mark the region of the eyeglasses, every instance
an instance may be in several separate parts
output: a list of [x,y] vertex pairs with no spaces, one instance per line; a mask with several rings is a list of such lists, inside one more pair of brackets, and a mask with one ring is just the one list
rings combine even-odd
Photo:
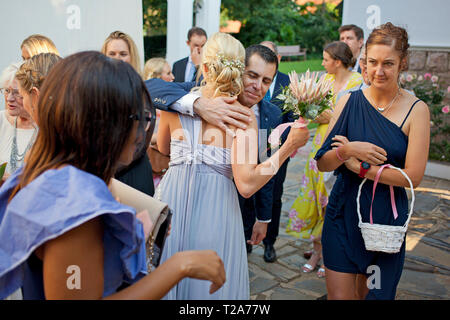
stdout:
[[6,96],[12,95],[15,99],[22,100],[23,98],[23,97],[19,92],[17,89],[7,88],[0,88],[0,92]]

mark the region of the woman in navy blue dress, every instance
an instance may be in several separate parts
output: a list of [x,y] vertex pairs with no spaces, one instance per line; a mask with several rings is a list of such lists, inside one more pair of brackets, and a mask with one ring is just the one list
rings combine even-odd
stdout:
[[[373,31],[366,42],[367,73],[371,84],[367,89],[357,91],[345,96],[338,102],[329,127],[326,140],[316,156],[318,167],[321,171],[337,171],[337,180],[329,198],[322,235],[323,255],[326,272],[328,299],[394,299],[403,268],[405,253],[405,242],[398,253],[385,253],[366,250],[358,224],[359,220],[356,210],[356,200],[358,188],[364,176],[368,180],[363,187],[360,201],[362,221],[368,222],[373,183],[380,165],[387,163],[403,169],[412,181],[414,187],[418,186],[423,176],[428,156],[430,124],[428,106],[398,86],[399,73],[406,69],[407,63],[408,36],[405,30],[387,22]],[[380,224],[401,226],[406,222],[408,211],[408,199],[404,188],[410,185],[401,173],[394,169],[386,168],[380,176],[373,204],[373,224]],[[389,192],[389,185],[393,185],[398,217],[394,219]]]

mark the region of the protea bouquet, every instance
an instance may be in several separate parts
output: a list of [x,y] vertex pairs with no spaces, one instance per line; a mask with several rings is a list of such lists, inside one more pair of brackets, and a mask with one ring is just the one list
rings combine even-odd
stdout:
[[[283,89],[281,93],[276,98],[284,102],[283,108],[285,112],[292,111],[298,118],[294,123],[283,123],[273,130],[269,137],[268,141],[271,145],[280,144],[280,138],[283,132],[289,127],[299,128],[306,127],[309,121],[314,119],[327,109],[331,108],[332,100],[332,92],[331,94],[332,81],[325,79],[325,74],[320,77],[318,72],[314,72],[310,73],[309,68],[306,73],[302,75],[300,79],[295,71],[289,72],[290,84]],[[295,155],[294,153],[291,157]]]
[[300,118],[309,120],[313,120],[325,110],[330,108],[332,95],[330,91],[332,86],[332,82],[325,79],[325,74],[318,79],[319,72],[314,72],[310,73],[309,68],[306,73],[302,75],[300,79],[295,71],[289,72],[290,84],[283,89],[281,94],[277,95],[277,99],[285,102],[283,108],[286,112],[291,111]]

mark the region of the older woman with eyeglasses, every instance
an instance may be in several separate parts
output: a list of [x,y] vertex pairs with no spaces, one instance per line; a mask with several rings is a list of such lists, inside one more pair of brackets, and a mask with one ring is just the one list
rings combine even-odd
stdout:
[[23,97],[19,94],[17,81],[15,75],[21,65],[17,63],[9,66],[4,70],[0,77],[0,88],[5,100],[5,110],[0,111],[0,165],[7,162],[6,170],[3,181],[18,168],[22,166],[25,155],[32,145],[37,134],[37,130],[30,116],[25,109],[23,105]]

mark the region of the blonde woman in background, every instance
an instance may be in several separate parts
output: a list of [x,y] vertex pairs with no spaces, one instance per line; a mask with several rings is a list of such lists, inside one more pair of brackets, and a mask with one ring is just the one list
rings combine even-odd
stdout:
[[38,34],[34,34],[24,39],[21,45],[22,59],[27,60],[35,55],[42,53],[53,53],[57,55],[60,55],[55,45],[52,40],[45,36]]
[[[136,151],[133,158],[133,162],[128,166],[119,168],[115,176],[115,178],[128,185],[151,196],[154,194],[154,187],[152,169],[150,161],[146,151],[150,145],[151,137],[151,133],[148,132],[144,142]],[[139,55],[136,44],[128,34],[120,31],[114,31],[106,38],[101,48],[101,52],[108,57],[126,62],[132,66],[142,78],[142,73]],[[126,117],[130,115],[122,115]]]
[[170,82],[174,82],[174,76],[172,72],[171,68],[167,61],[163,58],[150,58],[146,63],[144,67],[144,81],[153,78],[159,78],[165,81]]
[[142,76],[142,72],[138,50],[136,45],[133,39],[127,34],[123,32],[119,31],[114,31],[105,40],[101,49],[101,53],[111,58],[121,60],[128,63]]
[[[152,137],[151,144],[147,151],[149,157],[152,165],[153,177],[153,181],[155,188],[159,185],[163,175],[168,168],[168,164],[170,159],[169,157],[161,154],[158,150],[156,138],[157,136],[157,132],[160,116],[159,110],[156,110],[156,114],[157,118],[156,120],[155,129]],[[172,73],[171,68],[167,61],[163,58],[150,58],[146,63],[144,67],[144,80],[155,78],[159,78],[165,81],[169,82],[173,82],[175,78]]]
[[16,79],[18,83],[18,89],[23,101],[23,105],[25,109],[37,125],[38,113],[37,108],[41,87],[46,77],[50,70],[56,63],[62,59],[61,57],[53,53],[42,53],[32,57],[23,63],[16,74]]

